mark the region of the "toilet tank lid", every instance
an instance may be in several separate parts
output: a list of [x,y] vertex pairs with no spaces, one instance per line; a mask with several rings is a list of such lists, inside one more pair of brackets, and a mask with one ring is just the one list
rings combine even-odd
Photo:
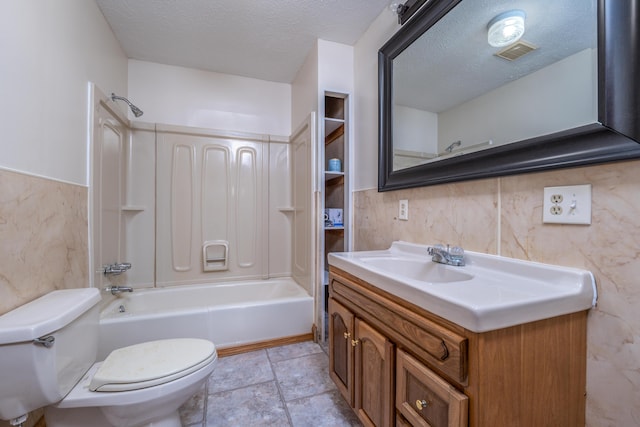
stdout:
[[1,316],[0,317],[0,345],[30,341],[56,331],[67,325],[87,311],[101,300],[100,291],[96,288],[81,288],[79,289],[69,289],[52,291]]

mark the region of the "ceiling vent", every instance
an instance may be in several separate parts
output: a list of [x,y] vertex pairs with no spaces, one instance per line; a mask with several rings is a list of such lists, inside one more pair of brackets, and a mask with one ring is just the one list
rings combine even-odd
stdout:
[[497,54],[494,55],[509,61],[513,61],[539,48],[532,44],[525,41],[520,40],[496,53]]

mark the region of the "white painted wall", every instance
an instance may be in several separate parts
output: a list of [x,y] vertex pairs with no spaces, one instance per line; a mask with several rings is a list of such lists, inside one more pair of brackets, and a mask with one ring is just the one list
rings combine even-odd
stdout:
[[145,112],[139,120],[145,122],[275,135],[289,135],[291,131],[291,85],[206,71],[135,60],[129,60],[129,99]]
[[307,56],[303,64],[299,70],[292,84],[292,109],[291,113],[292,119],[292,131],[298,129],[307,119],[310,112],[317,112],[318,104],[318,76],[319,72],[318,53],[318,47],[317,42]]
[[397,125],[393,127],[393,133],[394,149],[438,154],[438,118],[437,114],[431,112],[396,104],[393,107],[394,120]]
[[532,138],[597,122],[597,53],[595,49],[586,49],[543,68],[439,114],[438,119],[438,131],[439,153],[454,141],[462,141],[462,148],[490,140],[496,145]]
[[0,167],[87,186],[87,140],[88,82],[92,81],[105,91],[113,91],[127,95],[127,59],[94,1],[78,0],[43,1],[39,0],[0,1],[0,57],[0,134]]
[[354,164],[352,177],[354,181],[353,186],[354,191],[377,188],[378,158],[378,50],[400,27],[397,23],[397,17],[385,9],[376,19],[354,47],[355,70],[354,74],[355,94],[354,126],[355,130],[353,157]]
[[324,96],[324,91],[330,91],[342,93],[352,93],[354,85],[353,71],[354,63],[354,56],[353,47],[347,45],[319,39],[317,42],[318,52],[318,85],[321,97]]

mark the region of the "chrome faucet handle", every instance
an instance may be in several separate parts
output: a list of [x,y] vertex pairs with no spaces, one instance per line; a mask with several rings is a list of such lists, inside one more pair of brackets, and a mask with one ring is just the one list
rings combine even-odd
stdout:
[[103,273],[106,275],[110,274],[111,275],[118,275],[130,269],[132,265],[130,264],[132,263],[113,263],[115,264],[110,264],[103,266]]
[[463,248],[458,246],[455,246],[449,250],[449,253],[451,261],[451,265],[462,266],[466,265],[465,264],[464,252]]

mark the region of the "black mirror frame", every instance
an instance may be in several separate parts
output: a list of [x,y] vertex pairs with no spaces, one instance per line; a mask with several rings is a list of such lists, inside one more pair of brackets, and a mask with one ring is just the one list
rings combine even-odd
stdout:
[[640,33],[640,0],[598,0],[598,123],[545,136],[517,142],[462,156],[400,170],[393,172],[392,115],[392,104],[393,59],[462,0],[430,0],[378,52],[379,104],[378,191],[386,191],[460,181],[510,175],[640,158],[640,117],[640,42],[637,38]]

